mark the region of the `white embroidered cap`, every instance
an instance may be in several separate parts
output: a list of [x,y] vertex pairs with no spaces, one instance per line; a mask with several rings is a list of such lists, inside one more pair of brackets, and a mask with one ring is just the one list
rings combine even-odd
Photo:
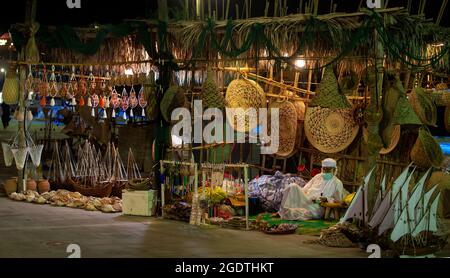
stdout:
[[336,160],[329,158],[322,160],[322,167],[331,168],[336,168],[337,164]]

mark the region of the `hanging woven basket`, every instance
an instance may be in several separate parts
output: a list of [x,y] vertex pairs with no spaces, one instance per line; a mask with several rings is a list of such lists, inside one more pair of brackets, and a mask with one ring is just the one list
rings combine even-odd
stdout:
[[359,125],[354,121],[353,114],[351,109],[333,109],[317,107],[308,107],[306,111],[305,122],[305,133],[308,140],[315,148],[324,153],[337,153],[347,148],[354,140],[358,133]]
[[254,81],[246,79],[236,79],[229,84],[226,92],[225,103],[227,108],[240,109],[243,111],[236,111],[237,113],[235,118],[231,113],[227,113],[227,118],[230,125],[233,129],[239,132],[248,132],[254,129],[258,124],[257,118],[253,122],[245,115],[248,115],[248,109],[252,108],[256,109],[257,114],[259,108],[265,107],[266,103],[265,93],[261,87]]
[[214,80],[214,76],[213,71],[209,69],[207,73],[207,77],[202,86],[202,96],[203,106],[206,108],[214,108],[223,109],[224,107],[224,98],[222,94],[219,90]]
[[270,109],[275,108],[279,108],[279,114],[278,123],[279,135],[278,137],[279,141],[279,145],[277,153],[276,151],[276,156],[283,157],[287,157],[291,155],[295,149],[296,144],[297,130],[297,112],[295,106],[291,102],[287,101],[275,101],[270,104]]
[[432,100],[429,96],[425,94],[424,90],[421,88],[415,88],[409,96],[409,100],[414,111],[422,122],[424,124],[432,126],[436,126],[437,116],[437,110],[435,105]]
[[340,93],[339,87],[335,74],[334,76],[333,68],[329,67],[325,70],[323,78],[320,83],[318,90],[316,94],[309,105],[311,107],[319,107],[325,108],[340,109],[351,108],[351,103],[347,100],[346,96]]
[[440,147],[437,141],[433,137],[428,130],[424,128],[420,128],[418,137],[411,151],[411,160],[417,165],[424,168],[434,167],[439,168],[444,160],[444,156]]
[[18,103],[19,99],[19,81],[15,66],[11,65],[6,75],[6,78],[3,87],[3,100],[6,104],[10,105],[14,105]]
[[168,122],[171,122],[171,116],[173,111],[177,108],[184,107],[186,104],[185,92],[184,89],[178,86],[171,86],[165,93],[161,102],[160,107],[163,118]]

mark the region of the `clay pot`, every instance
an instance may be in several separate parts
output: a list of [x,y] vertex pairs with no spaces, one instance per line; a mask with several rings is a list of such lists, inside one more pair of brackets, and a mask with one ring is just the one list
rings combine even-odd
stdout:
[[6,193],[8,196],[12,193],[16,192],[17,190],[17,183],[18,178],[12,178],[8,180],[7,179],[4,185],[4,189]]
[[32,179],[28,179],[26,183],[26,189],[29,190],[36,191],[37,189],[37,185],[36,181]]
[[39,181],[37,187],[38,185],[38,192],[41,194],[47,192],[51,191],[50,190],[50,184],[48,180],[44,179],[40,180]]

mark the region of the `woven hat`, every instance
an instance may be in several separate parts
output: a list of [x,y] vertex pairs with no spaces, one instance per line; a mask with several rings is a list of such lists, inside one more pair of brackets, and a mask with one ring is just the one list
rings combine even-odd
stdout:
[[[254,81],[246,79],[236,79],[231,82],[228,86],[226,93],[225,100],[226,107],[235,109],[240,108],[244,110],[244,114],[239,114],[236,116],[237,120],[236,123],[231,114],[227,113],[227,118],[230,125],[233,129],[239,132],[248,132],[254,129],[258,125],[258,121],[256,121],[256,125],[251,123],[246,115],[249,108],[253,108],[257,109],[265,107],[266,103],[265,93],[261,87]],[[245,121],[245,127],[241,127],[239,124],[240,121]]]
[[6,78],[3,87],[3,100],[6,104],[11,105],[17,104],[19,100],[19,80],[16,71],[16,67],[12,65],[11,65],[6,75]]
[[323,108],[332,108],[336,109],[351,108],[351,104],[343,94],[341,94],[339,88],[337,80],[332,68],[329,67],[325,70],[323,78],[320,83],[318,90],[316,94],[308,106],[315,107],[319,106]]
[[202,97],[203,105],[208,108],[214,108],[223,109],[224,107],[224,98],[222,94],[219,90],[214,80],[214,75],[212,70],[208,69],[207,76],[207,77],[205,81],[202,86]]
[[417,165],[424,168],[434,167],[439,168],[441,165],[444,160],[444,156],[440,147],[440,146],[427,129],[423,128],[420,128],[418,137],[411,151],[411,160]]
[[422,125],[422,122],[414,111],[406,96],[407,95],[402,95],[398,100],[395,111],[392,121],[394,124],[405,125]]
[[354,120],[352,110],[350,109],[333,109],[317,107],[308,107],[306,111],[305,122],[305,134],[309,141],[315,148],[324,153],[336,153],[342,151],[350,145],[358,134],[359,126]]
[[171,122],[171,115],[174,109],[181,107],[184,107],[186,103],[185,92],[181,87],[177,86],[171,86],[165,93],[161,102],[160,106],[162,115],[167,122]]
[[432,126],[436,126],[437,116],[437,110],[435,105],[431,98],[426,94],[422,88],[415,88],[409,96],[409,100],[412,106],[414,111],[423,123],[424,124]]
[[278,150],[276,153],[277,156],[284,157],[291,155],[294,150],[296,145],[297,129],[297,111],[295,107],[291,102],[287,101],[275,101],[270,104],[270,108],[279,108],[278,130],[279,128],[279,145]]

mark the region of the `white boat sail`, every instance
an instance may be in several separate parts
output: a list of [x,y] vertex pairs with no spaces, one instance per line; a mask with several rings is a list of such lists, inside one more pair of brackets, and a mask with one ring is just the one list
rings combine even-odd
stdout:
[[[413,237],[417,237],[421,232],[426,231],[437,232],[437,210],[440,197],[440,192],[431,205],[425,212],[423,216],[420,221],[411,234],[412,234]],[[436,187],[432,188],[428,193],[431,191],[435,192],[434,191]]]
[[345,214],[340,221],[341,223],[346,221],[351,218],[362,220],[367,224],[368,218],[367,195],[368,185],[373,172],[375,168],[373,168],[366,176],[364,180],[364,184],[358,188],[357,192]]

